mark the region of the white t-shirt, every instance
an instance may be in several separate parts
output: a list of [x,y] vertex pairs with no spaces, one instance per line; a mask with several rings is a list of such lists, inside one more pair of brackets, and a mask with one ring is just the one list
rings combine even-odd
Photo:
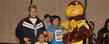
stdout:
[[34,18],[29,18],[29,19],[34,25],[36,23],[37,19],[38,18],[32,19]]
[[[34,18],[29,18],[29,19],[32,23],[34,26],[36,24],[37,18],[33,19]],[[36,27],[35,29],[34,27],[35,32],[34,32],[36,37],[37,33],[36,35],[37,32]]]

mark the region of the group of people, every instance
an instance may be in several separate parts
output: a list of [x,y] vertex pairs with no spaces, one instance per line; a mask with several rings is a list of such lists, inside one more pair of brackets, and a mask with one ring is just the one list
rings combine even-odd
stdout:
[[[28,9],[29,15],[28,13],[28,17],[24,18],[21,20],[20,21],[17,26],[16,29],[15,35],[16,35],[19,40],[19,44],[63,44],[62,39],[62,32],[61,34],[62,30],[61,32],[60,21],[60,17],[56,15],[54,15],[50,16],[49,14],[45,14],[43,21],[42,19],[41,21],[38,17],[37,11],[37,7],[34,5],[30,5]],[[55,32],[57,33],[54,33]]]
[[[48,14],[46,14],[44,15],[44,19],[42,20],[41,21],[38,17],[37,11],[37,7],[34,5],[30,5],[28,9],[29,14],[28,15],[25,19],[24,17],[22,20],[21,19],[16,28],[15,36],[16,35],[19,40],[19,44],[64,44],[63,39],[63,34],[68,32],[64,31],[63,30],[61,26],[60,27],[61,21],[61,20],[59,16],[57,15],[52,15],[52,16]],[[101,44],[99,43],[101,42],[105,43],[106,41],[108,39],[105,38],[108,38],[109,40],[109,18],[106,22],[105,27],[104,25],[104,29],[103,27],[98,33],[98,36],[96,41],[94,30],[94,26],[95,26],[93,22],[92,21],[88,23],[90,24],[88,25],[92,25],[89,27],[91,27],[91,31],[93,32],[89,38],[89,44],[95,44],[95,40],[97,44]],[[106,40],[105,40],[103,39],[107,39]]]

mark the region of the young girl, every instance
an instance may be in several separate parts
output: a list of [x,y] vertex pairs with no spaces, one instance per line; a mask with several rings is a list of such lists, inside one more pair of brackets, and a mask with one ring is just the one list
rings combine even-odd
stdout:
[[38,35],[38,41],[34,44],[47,44],[49,43],[45,42],[45,35],[42,33]]
[[60,26],[60,17],[55,15],[53,15],[52,17],[51,15],[50,23],[51,23],[50,27],[49,25],[47,29],[48,31],[48,41],[52,43],[50,44],[63,44],[63,38],[62,40],[63,37],[62,32],[61,28],[62,29]]

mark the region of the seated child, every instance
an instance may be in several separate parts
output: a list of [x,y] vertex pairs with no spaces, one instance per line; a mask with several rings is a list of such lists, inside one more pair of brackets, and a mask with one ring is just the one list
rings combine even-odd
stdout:
[[49,43],[45,42],[45,36],[43,33],[39,34],[38,39],[38,41],[34,44],[47,44]]

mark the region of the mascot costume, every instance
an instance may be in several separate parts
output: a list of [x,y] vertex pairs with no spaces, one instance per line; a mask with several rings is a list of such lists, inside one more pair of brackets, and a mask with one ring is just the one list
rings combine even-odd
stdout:
[[67,16],[66,14],[68,21],[63,23],[62,24],[61,26],[65,29],[67,29],[68,33],[65,33],[63,37],[64,41],[64,44],[88,44],[88,37],[90,36],[91,30],[90,32],[90,27],[86,19],[84,19],[84,8],[82,4],[82,3],[79,2],[79,1],[73,0],[75,1],[70,2],[67,7],[66,10]]

